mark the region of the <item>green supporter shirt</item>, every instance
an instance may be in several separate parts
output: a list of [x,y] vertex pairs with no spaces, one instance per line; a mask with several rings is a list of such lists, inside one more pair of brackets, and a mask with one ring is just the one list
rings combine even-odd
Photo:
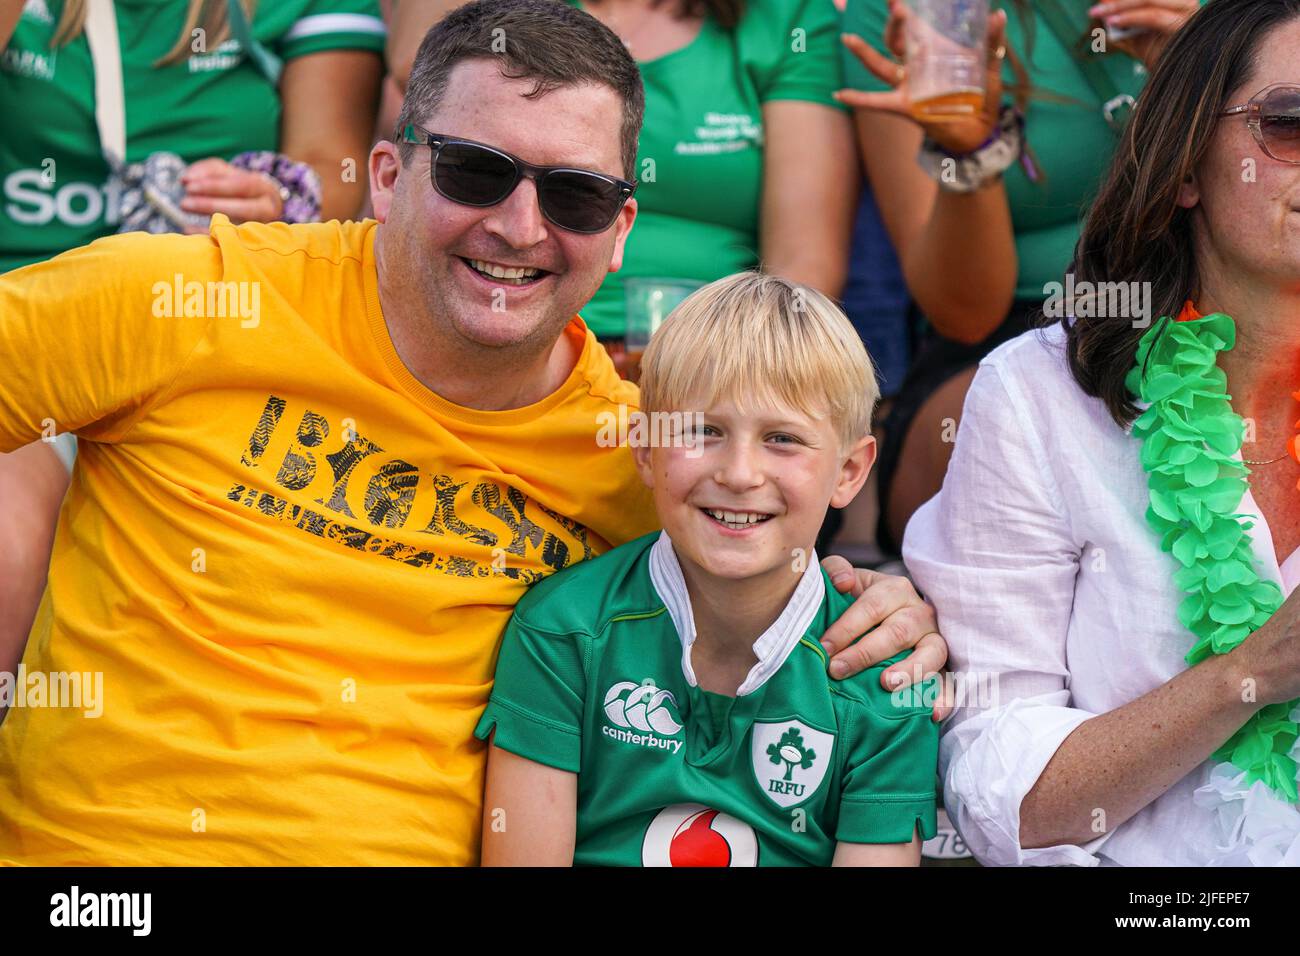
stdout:
[[[993,6],[1008,9],[1008,43],[1025,65],[1035,94],[1027,101],[1026,136],[1043,176],[1035,184],[1020,163],[1005,172],[1005,180],[1019,261],[1016,298],[1042,302],[1046,283],[1061,281],[1071,262],[1084,214],[1101,183],[1119,140],[1102,115],[1102,99],[1089,85],[1074,56],[1091,54],[1091,48],[1080,43],[1080,54],[1065,47],[1039,12],[1034,11],[1032,58],[1027,51],[1025,24],[1013,3],[1002,0]],[[845,32],[856,33],[883,53],[883,33],[888,15],[885,0],[849,0],[844,17]],[[1140,61],[1114,51],[1098,58],[1118,91],[1136,96],[1145,84],[1146,72]],[[842,52],[847,87],[873,91],[887,89],[846,48]],[[1090,25],[1086,1],[1059,0],[1061,6],[1077,25],[1076,38],[1082,42]],[[1003,83],[1014,84],[1016,77],[1009,62],[1003,67]]]
[[[57,49],[51,44],[63,6],[61,0],[30,0],[0,61],[0,273],[48,258],[116,231],[116,209],[107,189],[108,167],[101,153],[94,113],[94,72],[85,34]],[[174,0],[115,0],[123,72],[127,162],[139,162],[157,150],[178,153],[187,163],[214,156],[225,160],[247,150],[278,151],[281,105],[277,91],[231,38],[219,47],[162,68],[151,65],[172,50],[186,21],[188,4]],[[283,60],[326,50],[353,49],[383,51],[384,33],[377,0],[260,0],[251,25],[254,37]]]
[[851,602],[831,586],[818,565],[809,566],[781,617],[754,645],[758,662],[734,698],[702,690],[695,684],[685,646],[693,637],[693,620],[681,570],[666,534],[652,533],[540,582],[519,602],[505,634],[491,698],[475,734],[520,757],[578,774],[576,865],[829,865],[837,843],[904,843],[919,826],[925,839],[935,834],[938,732],[923,694],[890,695],[879,686],[884,663],[843,681],[829,680],[820,636]]
[[706,18],[696,39],[683,48],[639,65],[644,83],[646,106],[636,168],[638,215],[627,243],[622,270],[609,274],[581,315],[598,337],[621,337],[625,332],[624,278],[688,279],[703,284],[759,264],[759,218],[763,178],[763,103],[781,100],[809,101],[842,110],[830,94],[842,87],[839,54],[839,15],[830,0],[749,0],[744,17],[733,31],[722,29],[713,18]]

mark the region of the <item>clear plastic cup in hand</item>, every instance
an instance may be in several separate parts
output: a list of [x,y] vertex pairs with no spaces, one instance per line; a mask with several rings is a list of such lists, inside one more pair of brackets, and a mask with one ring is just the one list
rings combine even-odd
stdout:
[[982,108],[986,93],[988,50],[987,31],[990,9],[989,0],[910,0],[906,34],[906,88],[913,116],[919,120],[976,115]]
[[626,310],[625,357],[626,367],[624,377],[634,381],[639,379],[640,359],[652,336],[662,322],[677,305],[704,283],[692,279],[628,277],[624,282]]

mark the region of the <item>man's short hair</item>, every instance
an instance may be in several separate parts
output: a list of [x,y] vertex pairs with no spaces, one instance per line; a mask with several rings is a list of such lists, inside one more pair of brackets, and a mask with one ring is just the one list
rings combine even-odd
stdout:
[[653,336],[641,362],[641,407],[644,412],[693,411],[727,398],[744,408],[758,403],[782,405],[809,414],[826,413],[835,427],[843,450],[870,433],[871,417],[879,392],[873,364],[857,332],[839,307],[822,293],[767,273],[745,272],[726,277],[700,288],[677,306]]
[[[563,86],[597,84],[612,88],[623,101],[621,147],[625,178],[634,181],[637,147],[644,114],[644,90],[638,67],[619,37],[594,17],[559,0],[475,0],[449,13],[427,33],[415,58],[399,118],[396,138],[400,144],[406,124],[420,124],[437,109],[455,65],[469,59],[495,59],[503,76],[535,81],[534,87],[526,96],[537,97]],[[414,146],[400,145],[402,163],[409,162]],[[455,130],[436,130],[451,135]]]

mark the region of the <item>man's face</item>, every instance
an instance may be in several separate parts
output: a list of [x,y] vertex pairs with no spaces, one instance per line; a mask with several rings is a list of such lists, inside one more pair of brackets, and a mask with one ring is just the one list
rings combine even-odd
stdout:
[[[523,177],[513,192],[497,206],[475,208],[446,199],[434,189],[430,177],[431,149],[417,146],[408,166],[396,168],[393,147],[381,143],[371,155],[374,209],[384,228],[381,292],[398,287],[398,296],[426,303],[429,323],[467,345],[491,349],[515,346],[550,347],[572,316],[590,300],[608,272],[620,269],[625,241],[635,216],[635,200],[628,201],[610,228],[598,234],[577,234],[554,225],[541,213],[534,181]],[[535,165],[576,167],[624,179],[621,149],[622,102],[613,88],[595,85],[560,87],[538,98],[525,98],[535,82],[502,77],[494,60],[464,60],[453,69],[443,100],[433,115],[421,117],[420,125],[433,133],[476,141],[505,151]],[[544,269],[540,278],[522,284],[482,275],[470,261],[508,268]]]

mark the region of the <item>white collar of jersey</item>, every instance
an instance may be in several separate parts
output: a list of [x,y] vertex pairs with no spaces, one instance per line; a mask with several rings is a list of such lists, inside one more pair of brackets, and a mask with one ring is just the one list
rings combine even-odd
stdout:
[[[814,551],[788,603],[776,620],[754,643],[753,648],[758,660],[738,689],[737,696],[744,696],[760,688],[782,665],[811,625],[825,595],[825,586],[817,557]],[[696,638],[692,607],[684,576],[667,532],[662,531],[649,556],[649,570],[653,586],[669,612],[682,645],[682,666],[684,675],[690,686],[698,686],[690,658],[690,649]]]

